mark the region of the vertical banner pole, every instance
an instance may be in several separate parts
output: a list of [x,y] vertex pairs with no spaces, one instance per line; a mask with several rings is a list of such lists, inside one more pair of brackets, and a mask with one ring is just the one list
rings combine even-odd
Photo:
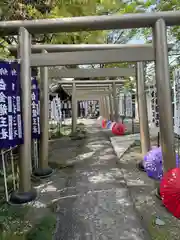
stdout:
[[4,153],[2,149],[1,154],[2,158],[3,172],[4,181],[5,193],[6,200],[8,203],[9,199],[8,191],[7,182],[6,167],[5,162]]
[[11,166],[12,171],[13,185],[13,190],[16,190],[16,178],[15,173],[14,162],[14,158],[12,148],[10,148],[10,152]]

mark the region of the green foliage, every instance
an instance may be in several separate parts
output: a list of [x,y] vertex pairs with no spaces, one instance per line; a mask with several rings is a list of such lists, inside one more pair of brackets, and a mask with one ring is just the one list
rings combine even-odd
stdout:
[[[52,0],[46,1],[40,0],[36,1],[26,0],[21,0],[17,1],[11,0],[0,1],[0,20],[18,20],[31,19],[54,18],[96,15],[120,14],[145,11],[143,1],[130,1],[125,2],[120,0],[76,0],[73,1],[69,0]],[[32,36],[32,42],[45,43],[73,44],[78,43],[103,43],[107,41],[107,36],[110,32],[113,36],[114,31],[94,31],[92,32],[64,33],[56,34],[52,34],[37,36]],[[125,42],[130,39],[136,34],[137,30],[125,30],[121,31],[119,30],[114,32],[116,36],[109,39],[111,43],[112,41],[121,42],[121,37]],[[4,38],[9,44],[17,41],[16,38]]]
[[[20,20],[31,19],[56,18],[101,15],[136,13],[150,11],[161,11],[180,10],[180,0],[163,0],[159,1],[153,0],[129,0],[125,1],[121,0],[49,0],[4,0],[0,2],[0,20]],[[70,33],[32,35],[32,44],[38,43],[71,44],[79,44],[83,43],[87,44],[96,43],[126,43],[133,38],[143,37],[146,42],[152,42],[152,33],[151,29],[134,29],[118,30],[107,31],[85,31]],[[9,37],[0,38],[0,58],[3,59],[9,57],[8,54],[4,47],[8,44],[17,43],[17,38],[13,36]],[[169,28],[169,34],[173,39],[176,42],[180,40],[180,26],[177,26]],[[107,64],[101,66],[103,67],[117,67],[128,66],[127,62],[122,64]],[[127,86],[129,83],[129,78],[127,81]]]
[[17,206],[2,205],[4,206],[0,206],[0,240],[39,240],[41,239],[48,240],[52,239],[56,224],[56,218],[55,213],[51,211],[43,217],[42,217],[38,223],[34,223],[34,221],[32,225],[28,219],[28,214],[30,210],[30,206]]
[[52,213],[47,216],[46,216],[42,219],[41,220],[33,229],[28,232],[25,239],[28,240],[41,240],[39,239],[47,240],[51,240],[55,229],[56,223],[56,219],[55,214]]
[[56,124],[51,124],[50,126],[49,135],[49,139],[57,139],[63,137],[69,136],[71,132],[71,125],[66,125],[62,124],[61,126]]
[[[145,7],[148,8],[149,8],[149,10],[153,12],[166,11],[176,11],[180,10],[180,1],[178,0],[162,0],[158,1],[154,0],[147,0],[145,3]],[[173,42],[175,45],[176,46],[172,48],[174,49],[175,47],[177,49],[172,51],[171,50],[170,55],[172,54],[179,55],[179,48],[178,44],[180,41],[180,26],[175,26],[171,27],[168,27],[167,30],[167,34],[168,42]],[[141,29],[140,32],[141,38],[142,36],[145,41],[145,42],[150,43],[152,42],[152,29],[148,28],[144,28],[146,29]],[[180,59],[177,58],[173,65],[170,64],[170,72],[171,80],[174,78],[172,77],[174,69],[180,66]],[[171,59],[170,62],[172,61]]]
[[[161,0],[156,6],[155,10],[158,11],[175,11],[180,10],[180,1],[178,0]],[[176,41],[180,41],[180,26],[174,26],[176,27],[172,27],[171,26],[170,31],[172,35],[175,39]]]
[[134,78],[132,81],[129,77],[129,79],[126,79],[126,81],[124,85],[124,89],[127,90],[132,91],[135,87],[135,83],[136,85]]
[[[166,11],[176,11],[180,10],[180,1],[178,0],[162,0],[158,1],[154,0],[147,0],[145,3],[145,8],[151,8],[152,13],[153,12]],[[179,26],[175,26],[173,27],[168,28],[169,33],[168,35],[172,36],[176,42],[180,40],[180,28]],[[141,29],[141,34],[144,38],[147,42],[148,40],[148,38],[152,36],[152,32],[151,29],[143,29],[142,31]]]
[[28,221],[25,218],[26,215],[28,211],[28,207],[17,207],[6,205],[2,205],[4,206],[0,206],[0,239],[5,240],[19,240],[23,239],[23,231],[24,231],[28,230],[30,226]]
[[[54,18],[85,16],[101,15],[118,14],[133,13],[138,12],[143,12],[147,9],[144,8],[144,1],[140,1],[136,0],[133,1],[129,0],[125,2],[121,0],[53,0],[33,0],[5,0],[0,2],[0,20],[20,20],[31,19]],[[138,30],[134,29],[130,30],[126,30],[100,31],[83,31],[71,33],[64,33],[33,35],[32,38],[32,44],[38,43],[69,44],[79,44],[83,43],[87,44],[96,43],[94,44],[107,43],[125,43],[132,39],[136,35]],[[17,43],[17,37],[11,36],[0,39],[0,55],[1,59],[8,58],[9,54],[2,46],[6,47],[7,44]]]

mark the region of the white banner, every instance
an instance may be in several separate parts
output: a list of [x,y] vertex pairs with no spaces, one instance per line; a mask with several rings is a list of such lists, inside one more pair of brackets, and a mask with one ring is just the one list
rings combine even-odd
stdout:
[[125,94],[121,92],[120,94],[119,92],[119,112],[120,116],[124,116],[125,114]]
[[83,101],[81,101],[79,102],[80,108],[81,109],[83,109]]
[[64,102],[64,109],[67,109],[67,102]]
[[54,121],[60,122],[62,117],[61,110],[61,101],[59,97],[57,95],[51,102],[51,120],[56,120]]
[[180,135],[180,69],[176,69],[174,72],[173,76],[174,78],[174,132],[179,135]]
[[85,114],[86,116],[88,113],[88,101],[84,101]]
[[82,101],[82,108],[85,108],[85,101]]
[[156,88],[155,88],[151,90],[151,103],[152,119],[151,118],[152,123],[154,123],[156,127],[159,127],[159,113],[157,101],[157,92]]
[[61,110],[61,101],[59,97],[57,96],[55,97],[56,111],[56,117],[57,121],[59,121],[60,122],[62,117]]
[[68,101],[68,108],[71,109],[71,101]]
[[132,94],[130,92],[126,93],[120,92],[119,95],[119,112],[120,116],[124,116],[128,118],[132,118],[133,116],[132,101]]
[[126,115],[125,113],[126,117],[132,118],[130,117],[133,117],[132,102],[132,94],[131,93],[127,93],[125,99]]

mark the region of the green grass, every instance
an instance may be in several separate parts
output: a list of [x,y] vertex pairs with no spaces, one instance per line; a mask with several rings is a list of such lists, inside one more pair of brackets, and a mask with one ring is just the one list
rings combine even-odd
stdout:
[[[62,124],[61,127],[57,125],[53,124],[51,124],[50,127],[51,130],[50,139],[55,139],[60,138],[66,136],[71,136],[71,125]],[[83,129],[85,125],[84,123],[78,123],[77,126],[78,129]]]
[[71,126],[69,125],[63,125],[60,127],[56,126],[56,128],[52,129],[51,130],[51,134],[50,139],[54,139],[59,138],[66,136],[69,136],[71,133]]
[[163,226],[159,226],[155,224],[155,221],[156,217],[154,216],[152,216],[152,218],[148,225],[148,229],[147,229],[152,239],[153,240],[169,240],[171,239],[171,235],[169,230],[170,230],[167,226],[167,224],[166,224]]
[[54,232],[56,223],[56,219],[55,214],[51,211],[45,216],[41,218],[39,222],[35,224],[34,225],[28,219],[28,211],[29,213],[31,207],[30,206],[24,207],[23,206],[17,207],[5,205],[4,205],[0,207],[0,240],[51,240]]
[[56,223],[56,221],[55,214],[52,213],[48,215],[41,219],[41,221],[32,228],[27,234],[25,239],[28,240],[51,240],[55,229]]
[[[81,139],[82,137],[82,135],[83,133],[85,137],[85,135],[86,131],[84,127],[85,125],[83,123],[79,123],[78,125],[77,123],[77,128],[75,133],[72,133],[71,130],[71,125],[64,125],[63,123],[61,127],[56,127],[56,128],[51,130],[51,135],[50,139],[55,139],[60,138],[66,136],[68,136],[75,139]],[[80,134],[81,136],[79,136]]]
[[25,239],[21,237],[23,237],[24,231],[27,231],[31,226],[29,222],[25,218],[29,208],[28,207],[20,206],[18,207],[10,206],[6,204],[5,204],[1,206],[0,207],[0,239],[3,240],[16,240]]

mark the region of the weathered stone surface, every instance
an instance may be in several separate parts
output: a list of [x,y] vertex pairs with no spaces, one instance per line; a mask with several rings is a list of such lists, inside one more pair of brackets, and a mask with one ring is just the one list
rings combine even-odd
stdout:
[[121,239],[126,240],[149,240],[148,236],[141,225],[141,223],[135,211],[121,170],[117,166],[117,157],[105,132],[98,129],[94,125],[88,127],[89,134],[81,153],[76,157],[74,169],[70,172],[66,180],[68,184],[65,191],[59,193],[57,213],[57,227],[54,238],[56,240],[112,240],[117,240]]

